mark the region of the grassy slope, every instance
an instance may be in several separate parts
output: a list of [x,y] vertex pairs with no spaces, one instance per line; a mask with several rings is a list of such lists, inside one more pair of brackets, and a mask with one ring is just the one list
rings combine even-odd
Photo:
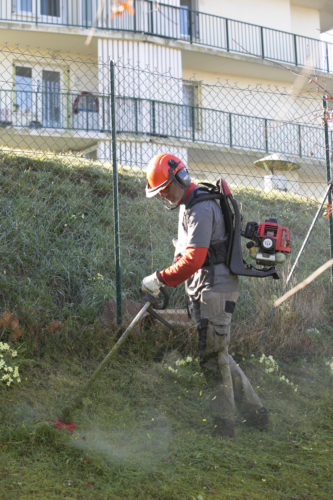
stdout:
[[[72,163],[11,155],[1,155],[1,259],[3,268],[0,277],[1,310],[8,309],[17,313],[25,333],[16,344],[20,352],[22,381],[19,386],[1,389],[1,437],[0,444],[1,476],[0,499],[118,499],[128,498],[153,499],[250,498],[305,499],[330,498],[331,480],[332,423],[331,376],[325,362],[331,357],[330,338],[333,311],[327,295],[321,292],[328,282],[324,278],[310,290],[305,301],[285,309],[278,320],[290,326],[293,319],[302,335],[294,345],[307,345],[306,356],[287,362],[297,354],[289,346],[282,352],[272,343],[274,356],[279,355],[280,371],[299,386],[297,393],[276,374],[267,374],[255,358],[243,359],[235,352],[272,414],[271,430],[265,433],[245,428],[240,416],[235,440],[215,440],[210,435],[204,384],[194,363],[173,374],[167,366],[175,367],[171,357],[161,360],[161,353],[178,345],[167,332],[158,328],[134,333],[85,399],[82,410],[75,412],[76,432],[72,435],[54,430],[50,424],[114,342],[116,334],[102,328],[98,319],[103,305],[115,293],[112,224],[112,176],[109,170],[77,161]],[[158,232],[163,215],[162,208],[141,198],[136,192],[145,185],[139,174],[123,171],[120,176],[120,201],[123,287],[127,297],[136,298],[141,276],[167,263],[171,254],[170,237],[176,229],[176,213],[169,214],[168,225]],[[237,195],[246,207],[247,221],[275,215],[291,229],[296,248],[300,245],[317,207],[291,198],[284,201],[278,197],[240,190]],[[261,288],[243,279],[243,292],[235,320],[235,329],[240,342],[234,348],[241,351],[246,343],[242,335],[253,332],[254,320],[262,313],[261,322],[266,322],[273,293],[279,294],[281,284],[265,282]],[[298,279],[320,265],[328,255],[326,221],[320,220],[298,271]],[[194,348],[191,342],[180,341],[176,357]],[[52,318],[61,321],[62,327],[53,333],[48,326]],[[314,339],[305,329],[319,327],[319,335]],[[311,314],[304,314],[304,303],[316,318],[315,326],[311,321]],[[294,310],[299,305],[302,310],[301,320]],[[2,340],[10,333],[4,329]],[[318,246],[323,249],[318,259]]]

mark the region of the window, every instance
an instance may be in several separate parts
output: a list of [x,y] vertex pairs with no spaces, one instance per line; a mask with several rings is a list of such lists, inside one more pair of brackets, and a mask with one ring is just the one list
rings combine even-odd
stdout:
[[22,12],[25,12],[32,13],[32,1],[34,0],[16,0],[17,2],[17,9]]
[[57,17],[60,17],[60,0],[41,0],[41,15]]
[[180,0],[180,34],[186,37],[199,38],[199,22],[198,13],[196,12],[197,8],[197,0]]
[[87,2],[86,0],[82,0],[82,22],[84,26],[91,26],[93,22],[94,18],[93,6],[91,2]]
[[63,0],[12,0],[12,12],[25,13],[53,17],[60,17],[60,3]]
[[200,127],[200,111],[199,107],[200,97],[200,84],[197,82],[183,82],[183,127],[186,129],[193,129],[198,130]]
[[28,67],[17,66],[15,69],[15,110],[21,113],[29,113],[32,109],[32,69]]

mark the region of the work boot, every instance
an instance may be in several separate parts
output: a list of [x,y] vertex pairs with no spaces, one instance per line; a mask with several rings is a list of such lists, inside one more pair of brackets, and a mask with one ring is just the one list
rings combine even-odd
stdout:
[[250,413],[246,415],[245,425],[254,427],[262,431],[267,429],[269,422],[269,411],[264,407],[262,407]]
[[214,419],[214,423],[212,431],[212,435],[216,437],[220,436],[223,437],[234,437],[234,423],[232,420],[220,418],[221,417],[217,417]]

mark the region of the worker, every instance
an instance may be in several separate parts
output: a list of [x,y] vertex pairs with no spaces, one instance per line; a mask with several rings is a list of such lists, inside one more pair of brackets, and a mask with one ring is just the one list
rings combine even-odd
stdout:
[[147,167],[146,197],[151,198],[157,196],[166,201],[173,207],[180,207],[178,226],[178,238],[175,243],[175,258],[171,266],[147,276],[142,280],[141,289],[157,296],[162,286],[174,287],[185,281],[185,291],[190,303],[191,315],[197,327],[198,335],[200,363],[210,391],[211,428],[213,435],[234,437],[236,409],[240,410],[243,422],[264,431],[269,421],[269,411],[264,407],[245,374],[228,352],[231,320],[239,294],[238,277],[232,274],[224,262],[227,238],[222,211],[214,199],[193,203],[200,194],[200,187],[192,182],[185,164],[177,157],[167,153],[153,156]]

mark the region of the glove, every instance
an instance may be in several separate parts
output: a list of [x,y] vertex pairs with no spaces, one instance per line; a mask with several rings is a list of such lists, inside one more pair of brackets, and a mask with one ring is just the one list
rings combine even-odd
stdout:
[[149,293],[153,295],[153,296],[157,296],[159,293],[160,289],[164,284],[159,280],[157,276],[157,272],[154,272],[154,273],[150,275],[143,278],[141,285],[141,291]]

